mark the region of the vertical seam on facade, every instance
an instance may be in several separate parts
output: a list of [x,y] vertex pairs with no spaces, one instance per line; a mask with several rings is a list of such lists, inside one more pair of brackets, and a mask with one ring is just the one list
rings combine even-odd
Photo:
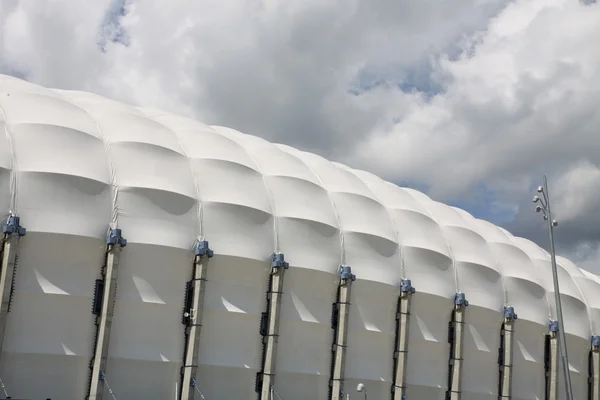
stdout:
[[93,114],[86,108],[69,99],[62,97],[63,101],[67,102],[75,107],[84,111],[93,122],[99,135],[104,147],[104,151],[107,164],[109,171],[111,181],[112,199],[112,206],[110,228],[116,229],[118,225],[118,216],[119,212],[118,207],[118,199],[119,189],[116,170],[112,157],[111,150],[111,144],[107,139],[98,121]]
[[[232,141],[238,145],[254,163],[260,175],[270,204],[272,216],[273,218],[274,252],[277,253],[280,251],[279,245],[278,222],[278,218],[276,214],[275,202],[271,191],[266,181],[264,173],[260,165],[256,159],[255,159],[244,145],[236,140],[228,137],[220,132],[219,131],[219,127],[213,126],[209,126],[213,131],[221,136],[226,138]],[[246,135],[244,133],[235,131],[242,135]],[[270,146],[275,146],[268,142]]]
[[344,232],[338,210],[334,202],[330,191],[325,187],[324,183],[318,173],[312,168],[303,160],[297,156],[284,150],[279,149],[282,151],[297,159],[313,174],[320,184],[322,189],[326,192],[337,222],[338,226],[340,249],[340,265],[346,265],[346,256],[345,245]]
[[203,226],[203,217],[204,205],[201,199],[200,189],[199,187],[198,180],[194,171],[191,159],[188,152],[175,129],[173,129],[160,122],[155,118],[145,114],[146,118],[154,122],[164,128],[172,134],[182,151],[184,156],[186,159],[194,188],[197,204],[196,209],[197,227],[196,225],[197,233],[197,240],[200,241],[205,240]]
[[12,138],[12,132],[8,118],[0,102],[0,115],[4,120],[4,129],[7,140],[10,153],[10,206],[9,213],[18,214],[18,206],[17,202],[18,198],[17,194],[19,185],[19,174],[17,158]]

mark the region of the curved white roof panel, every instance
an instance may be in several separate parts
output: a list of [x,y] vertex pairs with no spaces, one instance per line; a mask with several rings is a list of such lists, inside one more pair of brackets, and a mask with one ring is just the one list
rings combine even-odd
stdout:
[[[90,311],[95,280],[101,268],[107,227],[121,228],[130,245],[122,253],[107,369],[113,389],[122,398],[168,399],[172,398],[182,362],[183,334],[181,319],[185,282],[189,280],[194,242],[207,239],[215,253],[207,280],[197,379],[207,399],[253,398],[262,343],[257,329],[265,304],[269,256],[281,251],[290,265],[284,286],[277,357],[277,391],[283,399],[327,398],[331,351],[331,305],[335,300],[339,265],[350,265],[357,279],[353,287],[349,321],[346,384],[365,383],[373,399],[389,398],[394,347],[396,303],[401,279],[411,279],[417,289],[412,306],[407,383],[411,398],[439,398],[446,389],[448,356],[447,326],[456,291],[465,293],[470,304],[465,335],[463,391],[472,399],[489,399],[497,390],[497,353],[504,306],[515,306],[517,315],[514,397],[543,398],[543,344],[539,335],[546,333],[548,320],[555,318],[550,260],[546,251],[462,210],[446,206],[417,191],[398,187],[375,176],[284,145],[279,145],[223,127],[212,126],[156,110],[135,108],[88,93],[47,89],[9,76],[0,77],[0,211],[19,215],[28,232],[21,245],[13,308],[9,314],[0,367],[0,376],[16,397],[76,399],[84,397],[94,340],[94,319]],[[590,334],[600,334],[600,278],[559,257],[561,288],[576,396],[583,399],[587,386],[587,354]]]

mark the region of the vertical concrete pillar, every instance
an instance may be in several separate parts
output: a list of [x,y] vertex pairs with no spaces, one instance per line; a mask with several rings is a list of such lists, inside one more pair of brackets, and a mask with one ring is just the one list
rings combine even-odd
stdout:
[[3,228],[3,236],[1,244],[0,285],[0,357],[2,353],[3,344],[8,315],[10,311],[14,287],[16,272],[16,268],[18,257],[18,250],[20,238],[26,234],[26,229],[20,226],[20,218],[17,216],[10,216],[6,224]]
[[91,363],[91,374],[89,390],[87,398],[91,400],[101,400],[103,396],[104,383],[106,370],[106,364],[113,316],[117,282],[120,251],[127,245],[127,241],[122,237],[122,233],[120,229],[111,229],[107,239],[107,247],[104,265],[101,272],[102,278],[97,280],[96,284],[93,309],[92,312],[97,315],[96,320],[96,337],[93,356]]
[[351,267],[347,266],[342,266],[340,270],[340,282],[338,288],[337,300],[333,307],[332,327],[335,331],[332,349],[332,375],[330,383],[330,400],[343,400],[343,385],[345,365],[348,328],[348,319],[350,307],[351,291],[351,287],[356,278],[351,272]]
[[449,338],[450,346],[449,372],[448,377],[448,390],[446,398],[450,400],[461,400],[462,393],[461,389],[462,383],[463,350],[464,336],[464,332],[466,320],[466,308],[469,304],[464,293],[456,293],[454,303],[455,303],[450,326]]
[[589,378],[590,382],[589,389],[590,392],[588,396],[590,400],[600,400],[600,336],[591,336],[591,348],[589,360],[589,370],[590,374]]
[[499,355],[499,398],[510,400],[512,397],[512,383],[513,361],[514,329],[515,322],[518,318],[513,307],[504,307],[504,320],[501,332],[501,345]]
[[213,256],[213,252],[209,247],[208,241],[200,241],[195,250],[195,255],[193,265],[192,280],[186,283],[186,295],[182,322],[185,326],[185,342],[184,359],[181,374],[181,392],[179,400],[190,400],[194,399],[196,381],[195,376],[197,368],[198,352],[202,322],[205,288],[207,270],[209,259]]
[[558,321],[551,321],[549,325],[549,332],[546,337],[545,352],[546,391],[546,400],[558,400],[558,379],[559,369],[558,365],[559,359],[558,332]]
[[263,314],[261,322],[261,334],[263,337],[263,348],[262,369],[257,378],[257,389],[260,400],[273,400],[274,390],[274,381],[276,370],[276,360],[279,326],[279,320],[281,305],[281,300],[283,293],[283,285],[284,271],[288,269],[290,265],[285,261],[283,253],[276,253],[273,258],[269,280],[269,285],[267,295],[267,310]]
[[394,359],[394,382],[392,388],[392,400],[406,400],[406,383],[407,363],[410,315],[412,296],[415,292],[410,280],[404,279],[401,285],[396,318],[396,337]]

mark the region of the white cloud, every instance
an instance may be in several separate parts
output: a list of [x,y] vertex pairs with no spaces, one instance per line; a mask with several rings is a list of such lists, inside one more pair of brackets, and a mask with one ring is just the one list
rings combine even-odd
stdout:
[[412,1],[382,0],[361,1],[357,0],[254,0],[227,2],[212,0],[190,2],[186,0],[126,1],[127,15],[120,19],[120,27],[126,30],[129,46],[107,42],[105,55],[98,51],[99,35],[113,36],[116,24],[107,24],[105,20],[123,1],[95,1],[93,7],[68,0],[53,0],[43,9],[36,0],[22,0],[7,11],[0,54],[10,62],[10,68],[24,72],[29,79],[50,86],[91,90],[126,101],[164,108],[197,117],[208,122],[224,124],[280,141],[325,153],[347,153],[353,141],[348,139],[364,136],[400,109],[410,106],[393,90],[378,90],[362,97],[349,94],[359,73],[372,71],[389,81],[403,77],[405,68],[424,64],[431,55],[455,50],[457,39],[474,30],[484,28],[490,15],[498,11],[507,0],[459,0],[449,3],[443,0]]
[[557,212],[563,220],[569,223],[574,222],[579,223],[585,221],[593,221],[600,226],[600,168],[588,162],[574,166],[564,174],[557,179],[555,186],[556,197],[555,206]]
[[483,182],[510,196],[529,188],[533,177],[539,177],[544,170],[553,173],[583,160],[600,163],[600,115],[597,111],[600,100],[600,48],[593,38],[600,36],[600,8],[596,6],[584,7],[574,0],[516,1],[490,23],[486,31],[473,37],[464,47],[468,50],[458,60],[440,59],[437,72],[447,82],[445,92],[405,114],[400,122],[388,130],[372,132],[357,150],[355,156],[364,166],[372,168],[392,179],[414,179],[430,185],[438,195],[456,196],[471,189],[473,185]]

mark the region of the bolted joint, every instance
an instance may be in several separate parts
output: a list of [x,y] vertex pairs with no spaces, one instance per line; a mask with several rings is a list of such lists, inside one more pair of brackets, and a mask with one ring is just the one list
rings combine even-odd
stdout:
[[106,241],[107,245],[119,245],[120,247],[124,247],[127,245],[127,241],[122,235],[122,230],[120,229],[111,229],[108,236]]
[[210,258],[214,256],[214,252],[209,248],[209,242],[205,240],[201,241],[199,241],[194,251],[195,255],[202,257],[203,256]]
[[403,279],[401,283],[400,289],[401,293],[406,294],[414,294],[416,290],[415,289],[411,284],[411,280],[407,279]]
[[466,307],[470,304],[469,303],[466,299],[466,295],[463,293],[456,293],[454,301],[455,302],[455,306],[460,307]]
[[106,380],[105,379],[105,375],[104,371],[100,371],[99,375],[99,379],[102,381]]
[[504,316],[505,320],[509,321],[513,321],[518,319],[518,315],[515,312],[514,307],[504,307]]
[[600,349],[600,336],[596,335],[595,335],[591,337],[591,344],[594,349]]
[[559,329],[559,325],[558,321],[555,320],[551,320],[549,323],[549,331],[552,333],[557,333]]
[[16,234],[21,237],[26,235],[26,229],[20,225],[20,217],[14,215],[10,215],[6,223],[3,227],[3,233],[7,235]]
[[272,258],[272,268],[280,269],[280,268],[284,269],[284,270],[289,268],[289,263],[285,261],[285,258],[283,253],[275,253]]
[[351,267],[349,266],[341,266],[340,272],[339,273],[341,280],[345,280],[343,281],[349,280],[354,281],[356,280],[356,276],[352,274]]

